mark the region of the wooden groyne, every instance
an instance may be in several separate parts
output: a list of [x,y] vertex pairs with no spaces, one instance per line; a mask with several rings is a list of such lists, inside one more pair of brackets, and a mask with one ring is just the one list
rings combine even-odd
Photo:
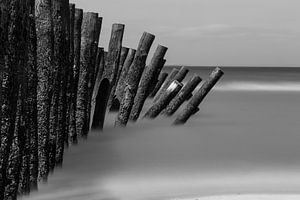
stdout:
[[199,111],[199,105],[224,73],[219,68],[215,69],[208,80],[201,85],[200,89],[195,89],[201,81],[200,76],[196,74],[187,83],[183,82],[189,71],[188,67],[183,67],[179,70],[174,67],[169,75],[163,70],[166,63],[165,56],[168,48],[162,45],[158,46],[148,66],[145,64],[155,36],[144,31],[137,48],[123,47],[123,40],[125,25],[116,23],[112,25],[111,35],[107,51],[99,45],[102,27],[102,18],[98,13],[86,12],[72,4],[67,0],[2,0],[0,4],[0,131],[0,200],[14,200],[19,195],[28,194],[32,191],[37,190],[39,181],[47,181],[49,173],[62,165],[65,148],[79,143],[81,139],[86,139],[91,129],[103,129],[105,119],[108,109],[118,112],[115,123],[116,127],[125,127],[129,120],[135,122],[139,119],[146,101],[153,103],[144,118],[154,118],[161,114],[172,116],[182,105],[186,104],[177,117],[174,124],[183,124],[193,115]]

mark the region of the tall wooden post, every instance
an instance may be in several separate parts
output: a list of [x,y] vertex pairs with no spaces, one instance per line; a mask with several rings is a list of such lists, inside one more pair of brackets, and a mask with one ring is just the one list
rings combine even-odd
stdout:
[[134,104],[130,115],[130,120],[135,121],[139,118],[140,112],[141,112],[146,99],[149,93],[149,90],[151,86],[151,82],[157,70],[158,71],[159,70],[161,62],[163,59],[167,51],[167,47],[166,47],[159,45],[157,48],[155,53],[149,65],[145,70],[142,77],[134,100]]
[[161,112],[179,92],[183,85],[183,84],[176,80],[172,82],[165,92],[161,97],[146,113],[144,117],[147,118],[153,119],[157,117]]
[[123,66],[121,74],[119,80],[117,84],[114,101],[113,102],[113,107],[119,110],[121,100],[122,100],[124,92],[125,86],[126,86],[125,83],[129,69],[133,61],[135,56],[136,50],[132,49],[129,49],[129,51]]
[[38,143],[39,161],[39,177],[45,181],[46,181],[48,176],[49,170],[49,129],[50,115],[49,117],[50,109],[50,103],[52,95],[52,83],[51,79],[50,74],[53,70],[53,52],[54,54],[53,45],[53,34],[52,9],[52,5],[50,0],[46,0],[42,1],[35,1],[36,11],[36,15],[37,45],[37,60],[38,82],[37,96],[38,106],[38,133],[39,139]]
[[120,56],[122,47],[122,43],[124,31],[125,26],[122,24],[113,24],[112,29],[110,41],[108,51],[107,57],[105,60],[105,66],[100,85],[98,94],[99,93],[104,92],[100,95],[102,95],[102,100],[98,102],[98,100],[96,106],[97,108],[95,114],[96,118],[94,117],[93,127],[96,128],[103,129],[103,125],[104,123],[107,105],[112,88],[116,81],[118,71],[119,63]]
[[149,96],[151,98],[153,98],[157,93],[162,86],[166,80],[168,76],[168,73],[165,72],[160,74],[157,82],[154,88]]
[[73,75],[72,96],[71,98],[72,100],[70,107],[70,118],[69,133],[69,137],[70,143],[74,144],[78,144],[77,143],[76,122],[76,116],[77,96],[77,89],[79,78],[80,60],[81,40],[81,28],[83,16],[83,10],[81,9],[77,9],[76,7],[75,11],[74,28],[74,58]]
[[119,67],[117,75],[116,82],[113,87],[110,95],[108,103],[108,107],[110,110],[111,111],[118,111],[119,107],[117,104],[116,107],[113,103],[115,98],[116,89],[120,78],[124,63],[128,53],[129,49],[130,48],[125,47],[122,47],[120,58]]
[[164,114],[168,116],[170,116],[174,114],[177,110],[185,101],[192,93],[197,86],[202,80],[198,75],[194,75],[186,84],[182,89],[170,103],[165,110]]
[[129,117],[134,101],[135,96],[137,91],[140,80],[146,64],[146,60],[150,49],[155,37],[154,35],[145,32],[142,37],[139,44],[135,57],[131,66],[128,73],[125,84],[126,84],[124,96],[122,100],[120,109],[117,118],[115,125],[118,126],[126,126],[128,121]]
[[78,87],[77,93],[76,122],[77,126],[76,128],[77,134],[82,137],[86,138],[88,134],[89,125],[88,121],[88,115],[87,110],[88,112],[89,98],[89,86],[88,88],[89,80],[89,71],[90,73],[89,67],[93,66],[91,61],[93,57],[94,28],[96,23],[98,19],[98,14],[94,13],[84,13],[83,16],[82,30],[81,45],[80,68]]
[[194,95],[190,101],[188,103],[185,109],[179,114],[174,123],[176,125],[178,125],[186,123],[188,119],[198,111],[199,111],[198,107],[203,100],[214,86],[224,74],[222,70],[220,68],[216,68],[211,74],[209,78],[202,86]]

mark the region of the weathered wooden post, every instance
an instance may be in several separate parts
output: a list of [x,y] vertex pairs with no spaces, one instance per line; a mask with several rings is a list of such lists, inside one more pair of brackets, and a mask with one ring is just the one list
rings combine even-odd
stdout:
[[174,123],[176,125],[178,125],[186,123],[189,118],[197,112],[199,111],[199,108],[198,107],[203,100],[214,86],[224,74],[222,70],[220,68],[216,68],[211,74],[208,80],[204,82],[204,83],[200,89],[196,92],[192,98],[188,103],[186,107],[179,115],[176,119]]
[[99,17],[95,25],[94,32],[94,41],[92,49],[93,49],[93,53],[92,60],[89,72],[88,94],[88,99],[87,116],[88,128],[87,133],[90,129],[90,121],[92,121],[91,118],[92,120],[90,113],[91,113],[92,99],[95,82],[96,77],[95,76],[95,72],[98,71],[99,66],[96,65],[97,59],[98,47],[102,25],[102,19],[103,18]]
[[166,62],[166,59],[161,59],[163,60],[159,60],[161,61],[159,62],[157,70],[155,72],[150,84],[150,86],[147,92],[147,97],[149,97],[152,93],[159,80],[159,77],[164,66]]
[[168,88],[170,84],[174,81],[176,76],[179,72],[179,70],[175,68],[173,68],[163,85],[161,86],[159,90],[155,96],[153,102],[154,100],[154,102],[158,100],[163,92],[164,91]]
[[80,68],[78,85],[77,94],[76,120],[76,127],[77,135],[86,138],[88,134],[89,125],[88,121],[88,117],[89,93],[89,86],[88,88],[90,73],[89,75],[90,70],[89,68],[95,66],[92,66],[94,34],[94,29],[98,19],[98,14],[89,12],[83,14],[82,30],[81,35],[81,45],[80,64]]
[[124,63],[128,53],[129,49],[129,48],[126,47],[122,47],[120,58],[119,67],[117,75],[116,82],[113,87],[111,91],[111,92],[108,103],[108,107],[110,110],[111,111],[118,111],[119,107],[117,104],[116,107],[113,103],[115,98],[116,89],[120,78]]
[[166,80],[168,76],[168,73],[165,72],[161,74],[160,75],[158,79],[158,81],[153,90],[149,96],[151,98],[153,98],[157,93],[162,86]]
[[128,73],[125,84],[126,84],[124,91],[124,96],[122,100],[120,108],[115,124],[115,126],[126,126],[128,121],[129,117],[134,101],[135,96],[138,88],[139,82],[140,80],[146,64],[146,60],[150,49],[155,37],[154,35],[145,32],[142,37],[139,44],[135,57],[129,70]]
[[26,127],[24,141],[25,142],[22,159],[22,163],[20,175],[19,188],[19,194],[27,194],[31,191],[37,189],[38,167],[38,135],[37,131],[38,127],[37,116],[37,55],[37,40],[36,36],[35,13],[35,0],[27,0],[26,5],[28,9],[27,30],[27,51],[28,55],[27,65],[25,69],[25,76],[27,81],[27,85],[25,93],[24,108],[25,123]]
[[[180,82],[184,79],[189,71],[186,67],[182,67],[171,82],[175,80],[179,81]],[[155,95],[154,102],[156,102],[158,100],[168,87],[171,84],[169,83],[168,85],[166,81],[166,83],[160,90],[156,96]]]
[[38,114],[38,133],[39,139],[38,146],[39,158],[38,156],[39,164],[39,178],[46,181],[48,176],[49,170],[49,124],[50,120],[49,116],[50,108],[50,103],[52,96],[52,83],[50,75],[50,72],[53,71],[53,52],[54,54],[53,45],[53,36],[52,9],[52,5],[50,0],[46,0],[42,1],[36,1],[35,4],[36,10],[35,14],[36,20],[37,42],[37,61],[38,83],[37,92]]
[[164,112],[165,115],[170,116],[174,114],[178,109],[192,93],[197,86],[202,80],[198,75],[194,75],[186,84],[182,89],[170,103],[166,108]]
[[[99,66],[96,79],[95,82],[94,90],[93,91],[91,103],[90,124],[90,128],[92,128],[92,125],[94,117],[95,109],[96,105],[96,101],[99,90],[100,84],[101,84],[102,76],[104,69],[105,64],[104,57],[104,48],[98,48],[98,50],[97,61],[96,61],[99,65]],[[101,90],[100,92],[102,92]]]
[[[101,95],[98,95],[96,105],[95,114],[94,112],[93,128],[98,128],[102,130],[105,118],[107,105],[108,101],[112,88],[116,81],[118,71],[120,55],[121,53],[123,36],[124,32],[125,25],[121,24],[113,24],[112,27],[112,31],[109,46],[107,57],[105,60],[105,66],[100,85],[98,94],[101,93]],[[103,97],[100,99],[98,98]]]
[[157,117],[161,112],[170,102],[177,94],[181,89],[183,85],[183,84],[176,80],[172,82],[167,89],[164,94],[162,94],[161,98],[147,111],[144,117],[152,119]]
[[130,118],[131,121],[137,121],[138,118],[146,100],[151,86],[151,82],[157,70],[159,70],[161,62],[163,59],[167,51],[167,47],[166,47],[159,45],[156,50],[150,64],[149,65],[145,70],[143,74],[140,82],[138,88],[137,93],[134,100],[134,104],[131,111]]
[[67,76],[67,102],[66,125],[65,144],[67,148],[69,145],[69,136],[70,128],[71,110],[74,111],[74,105],[72,100],[72,96],[74,84],[74,73],[73,69],[74,63],[74,34],[75,14],[75,4],[69,4],[69,42],[69,64]]
[[125,83],[129,69],[134,59],[136,51],[135,49],[129,49],[129,51],[123,66],[121,74],[116,88],[115,97],[112,103],[112,106],[117,109],[119,110],[121,100],[122,100],[124,92],[125,86],[126,86]]
[[74,28],[74,57],[73,76],[72,95],[71,99],[72,99],[70,111],[70,116],[69,135],[69,139],[71,144],[77,144],[76,122],[76,116],[77,96],[77,89],[79,78],[80,60],[81,40],[81,29],[83,17],[83,10],[81,9],[77,9],[76,7],[75,11]]
[[52,16],[54,35],[54,55],[53,59],[54,67],[52,78],[53,84],[53,94],[51,102],[50,113],[50,130],[49,145],[50,149],[49,156],[49,169],[52,171],[56,165],[61,165],[62,163],[64,148],[64,141],[66,133],[66,115],[67,107],[66,102],[67,98],[67,83],[68,71],[70,67],[69,60],[69,34],[69,0],[52,0]]

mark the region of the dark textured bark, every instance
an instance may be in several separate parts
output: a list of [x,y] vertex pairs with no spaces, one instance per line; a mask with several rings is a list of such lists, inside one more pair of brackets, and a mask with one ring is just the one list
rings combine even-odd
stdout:
[[163,85],[160,88],[158,92],[157,90],[157,92],[154,98],[155,98],[154,101],[155,103],[155,100],[159,99],[160,96],[163,92],[164,91],[167,89],[170,84],[174,81],[176,76],[179,72],[179,70],[175,68],[173,68]]
[[165,92],[161,97],[146,113],[144,117],[147,118],[153,119],[157,117],[161,112],[162,110],[166,108],[166,107],[170,102],[178,93],[181,89],[183,85],[183,84],[176,80],[172,82]]
[[[181,67],[181,68],[174,78],[174,79],[170,81],[173,82],[175,80],[179,81],[180,82],[185,78],[189,71],[186,67]],[[155,103],[161,96],[169,86],[170,84],[171,83],[167,84],[163,85],[163,86],[155,97],[154,100]]]
[[[107,56],[105,60],[105,66],[101,82],[100,86],[102,85],[102,86],[110,87],[107,89],[105,88],[100,87],[100,94],[101,93],[103,89],[105,90],[104,91],[100,96],[99,94],[97,98],[96,109],[97,107],[95,114],[100,121],[95,121],[94,125],[92,126],[95,128],[103,129],[103,125],[104,123],[107,106],[109,98],[112,88],[116,82],[117,75],[118,71],[121,52],[122,47],[122,43],[125,25],[121,24],[113,24],[112,29]],[[103,86],[102,82],[106,82],[108,80],[109,84],[105,83]],[[102,100],[98,98],[100,98],[101,96]],[[106,96],[103,95],[105,94]]]
[[161,73],[155,86],[153,90],[149,96],[149,97],[153,98],[157,93],[165,82],[168,76],[168,73],[164,72],[165,73]]
[[130,48],[122,47],[120,58],[119,64],[119,68],[117,74],[116,82],[113,86],[111,92],[108,103],[108,108],[109,106],[110,111],[118,111],[119,107],[118,105],[113,104],[114,102],[116,90],[121,74],[125,60],[128,54]]
[[[53,11],[54,33],[54,48],[55,62],[57,58],[57,62],[59,69],[58,77],[59,83],[59,87],[58,110],[58,125],[56,141],[56,145],[55,166],[61,166],[63,162],[64,144],[68,129],[66,124],[67,120],[67,92],[68,78],[71,68],[69,61],[69,55],[70,49],[68,48],[70,45],[70,25],[69,4],[69,0],[56,0],[52,0],[53,6]],[[59,7],[56,14],[55,4],[57,2]],[[58,30],[56,30],[56,25],[57,27]]]
[[198,75],[194,75],[186,84],[182,89],[170,103],[165,110],[164,114],[168,116],[170,116],[174,114],[178,109],[186,100],[192,93],[197,86],[202,80]]
[[124,96],[122,100],[119,112],[116,121],[115,126],[121,126],[123,127],[127,125],[129,118],[130,113],[133,105],[135,96],[137,91],[140,80],[146,64],[146,60],[150,49],[155,37],[154,35],[145,32],[142,37],[139,44],[135,57],[129,70],[128,73],[125,83]]
[[149,65],[145,70],[143,74],[140,82],[138,88],[137,93],[134,100],[134,104],[131,111],[130,118],[131,121],[136,121],[139,117],[147,97],[148,96],[151,85],[151,81],[152,81],[155,74],[159,69],[162,61],[167,51],[167,47],[166,47],[159,45],[156,50],[152,59]]
[[75,4],[69,4],[69,52],[69,65],[67,79],[67,101],[66,106],[67,104],[66,123],[66,129],[65,140],[64,138],[66,147],[70,146],[69,145],[69,136],[70,128],[71,120],[70,122],[71,116],[71,111],[75,112],[74,109],[75,106],[73,101],[72,100],[72,96],[74,84],[74,73],[73,69],[74,63],[74,33],[75,13]]
[[39,178],[46,181],[48,176],[49,170],[49,133],[49,125],[50,117],[49,119],[51,96],[52,98],[52,78],[49,73],[53,71],[53,37],[52,10],[51,0],[45,0],[43,1],[36,1],[36,19],[37,41],[37,61],[38,83],[37,95],[38,111],[38,137],[39,171]]
[[176,119],[174,123],[176,125],[178,125],[186,123],[188,119],[198,111],[198,107],[203,100],[214,86],[224,74],[222,70],[220,68],[216,68],[211,74],[209,78],[204,83],[201,87],[194,95],[192,98],[188,103],[185,108],[179,115]]
[[27,47],[28,59],[27,64],[25,70],[25,80],[27,80],[25,93],[24,108],[24,115],[25,127],[24,146],[22,162],[20,177],[19,190],[19,194],[28,194],[32,190],[36,190],[38,185],[37,186],[38,170],[38,151],[37,118],[37,63],[36,61],[37,57],[36,44],[37,46],[36,30],[34,14],[35,12],[35,0],[27,0],[27,6],[29,10],[29,15],[27,23],[27,38],[28,42]]
[[159,80],[159,77],[164,66],[166,62],[166,59],[162,59],[159,63],[158,65],[159,65],[157,70],[156,70],[152,79],[150,83],[150,84],[149,88],[147,92],[147,96],[148,98],[153,91],[154,91],[155,87],[157,84]]
[[75,9],[74,33],[74,56],[73,77],[72,94],[71,101],[72,99],[70,110],[69,139],[71,144],[77,144],[76,122],[76,116],[77,96],[77,89],[79,77],[80,61],[81,38],[81,28],[83,16],[83,10],[81,9]]
[[133,61],[135,56],[136,50],[132,49],[129,49],[129,51],[123,66],[122,71],[120,76],[119,81],[117,84],[115,95],[115,98],[113,103],[116,108],[117,106],[119,110],[121,100],[122,100],[124,92],[125,86],[126,86],[125,83],[127,76],[128,72]]
[[92,65],[93,52],[94,32],[95,25],[98,19],[98,14],[94,13],[84,13],[83,16],[82,30],[81,43],[80,66],[79,78],[78,85],[77,93],[76,122],[76,129],[78,136],[86,138],[88,134],[89,125],[88,121],[88,115],[87,110],[88,112],[89,98],[89,76],[90,68]]
[[90,121],[92,121],[91,118],[92,120],[90,113],[91,115],[91,110],[92,106],[91,102],[92,102],[93,91],[95,83],[96,76],[95,74],[98,69],[99,66],[96,65],[97,60],[97,56],[99,40],[101,30],[102,26],[102,17],[98,18],[94,28],[94,39],[92,50],[93,48],[93,54],[92,58],[91,65],[89,68],[89,74],[88,93],[88,103],[87,112],[88,132],[90,129]]
[[53,45],[54,49],[54,57],[53,59],[54,69],[51,76],[53,81],[53,86],[52,90],[53,94],[51,100],[50,114],[50,118],[49,153],[49,169],[52,171],[57,164],[61,164],[60,156],[63,152],[64,146],[64,140],[66,132],[66,112],[67,108],[66,101],[67,77],[69,65],[69,4],[68,0],[52,0],[52,17],[53,23],[54,41]]
[[25,32],[23,20],[27,13],[23,13],[24,6],[24,2],[19,0],[12,0],[8,1],[0,1],[1,11],[1,27],[3,32],[1,33],[4,47],[5,45],[4,59],[2,71],[2,84],[1,89],[2,97],[2,104],[1,129],[0,162],[0,199],[11,199],[15,198],[18,184],[14,181],[18,181],[19,167],[21,165],[13,166],[14,162],[20,164],[20,146],[18,142],[19,134],[23,133],[16,130],[21,126],[16,126],[17,116],[21,118],[22,108],[21,99],[19,95],[22,91],[21,85],[24,78],[24,63],[22,63],[26,58],[26,50],[23,46],[25,42],[24,34]]
[[95,82],[95,84],[92,96],[91,106],[91,110],[90,117],[91,115],[90,125],[90,129],[92,126],[92,122],[93,124],[95,110],[96,104],[96,99],[99,91],[100,83],[101,85],[102,76],[104,69],[105,62],[104,59],[104,48],[98,48],[97,62],[96,60],[96,62],[99,66],[96,79]]

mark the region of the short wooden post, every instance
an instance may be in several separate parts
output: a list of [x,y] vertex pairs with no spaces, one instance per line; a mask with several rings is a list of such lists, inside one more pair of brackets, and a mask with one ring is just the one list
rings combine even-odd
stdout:
[[77,9],[76,7],[75,11],[74,28],[74,57],[73,76],[72,95],[71,99],[72,99],[71,105],[70,116],[69,135],[69,139],[71,144],[76,144],[78,143],[76,129],[76,116],[77,96],[77,89],[79,78],[80,60],[81,40],[81,28],[83,17],[83,10],[81,9]]
[[164,114],[168,116],[170,116],[174,114],[178,109],[192,93],[197,86],[202,80],[198,75],[194,75],[186,84],[182,89],[170,103],[166,108]]
[[224,74],[222,70],[220,68],[216,68],[211,74],[208,80],[204,82],[204,83],[200,89],[196,92],[192,98],[188,103],[186,107],[179,115],[176,119],[174,123],[176,125],[178,125],[186,123],[189,118],[197,112],[198,112],[198,107],[203,100],[214,86]]
[[103,93],[100,95],[98,95],[96,105],[93,122],[93,128],[103,129],[104,122],[106,113],[107,105],[112,88],[116,81],[119,65],[120,56],[122,47],[122,43],[125,26],[126,25],[120,24],[113,24],[112,29],[111,37],[110,41],[109,46],[107,57],[105,60],[105,66],[100,85],[98,94]]
[[96,99],[98,94],[100,85],[105,63],[104,58],[104,48],[98,48],[97,62],[99,65],[99,66],[96,79],[95,82],[95,84],[92,96],[91,107],[91,111],[90,116],[91,114],[90,123],[90,128],[92,128],[92,125],[94,117],[96,103]]
[[166,108],[166,107],[170,102],[177,94],[181,89],[183,85],[183,84],[176,80],[172,82],[165,92],[161,97],[147,112],[144,117],[147,118],[153,119],[157,117],[161,112],[162,110]]
[[113,86],[111,92],[108,103],[108,107],[110,110],[111,111],[118,111],[119,107],[118,105],[116,106],[115,107],[112,103],[114,102],[116,90],[121,74],[125,60],[127,56],[129,50],[130,49],[126,47],[122,47],[120,58],[119,67],[117,75],[116,82]]
[[158,79],[158,81],[153,90],[149,96],[151,98],[153,98],[157,93],[162,86],[166,80],[168,76],[168,73],[164,72],[165,73],[161,73]]
[[94,54],[93,55],[94,39],[94,29],[98,19],[98,14],[89,12],[90,13],[84,13],[83,16],[81,41],[80,68],[78,87],[77,91],[76,124],[76,128],[77,134],[84,138],[86,138],[88,134],[89,125],[88,121],[88,117],[89,93],[89,77],[90,67],[95,67],[92,65],[92,61]]
[[125,83],[129,69],[134,59],[136,52],[136,50],[134,49],[129,49],[129,51],[123,66],[121,74],[119,80],[117,84],[115,95],[115,97],[112,103],[112,106],[117,109],[119,110],[121,100],[122,100],[124,92],[125,86],[126,86]]
[[155,88],[155,87],[157,84],[159,80],[159,77],[164,66],[166,62],[166,59],[163,59],[159,62],[157,70],[155,72],[150,84],[150,86],[147,92],[148,93],[147,96],[148,97],[150,96]]
[[179,72],[179,70],[175,68],[173,68],[170,74],[167,78],[166,80],[159,90],[155,96],[153,101],[156,102],[165,91],[175,79],[176,76]]
[[150,49],[155,37],[154,35],[145,32],[142,37],[139,44],[135,57],[131,66],[128,73],[125,84],[126,85],[124,91],[124,96],[122,100],[119,112],[116,121],[115,126],[126,126],[128,121],[129,117],[134,101],[134,100],[138,87],[142,74],[146,65],[146,60]]
[[36,10],[35,14],[36,20],[37,42],[37,59],[38,83],[37,92],[38,114],[38,136],[39,166],[39,178],[46,181],[48,176],[49,170],[49,161],[48,157],[49,153],[49,122],[50,120],[49,115],[50,109],[50,105],[52,86],[50,74],[54,69],[53,64],[53,36],[52,9],[51,0],[47,0],[43,1],[36,1],[35,4]]
[[156,50],[150,64],[149,65],[145,70],[140,81],[136,96],[135,95],[134,103],[133,107],[131,111],[130,118],[131,121],[136,121],[139,117],[147,97],[148,96],[151,85],[151,81],[152,81],[155,74],[159,69],[161,66],[162,61],[167,51],[167,47],[166,47],[159,45]]

